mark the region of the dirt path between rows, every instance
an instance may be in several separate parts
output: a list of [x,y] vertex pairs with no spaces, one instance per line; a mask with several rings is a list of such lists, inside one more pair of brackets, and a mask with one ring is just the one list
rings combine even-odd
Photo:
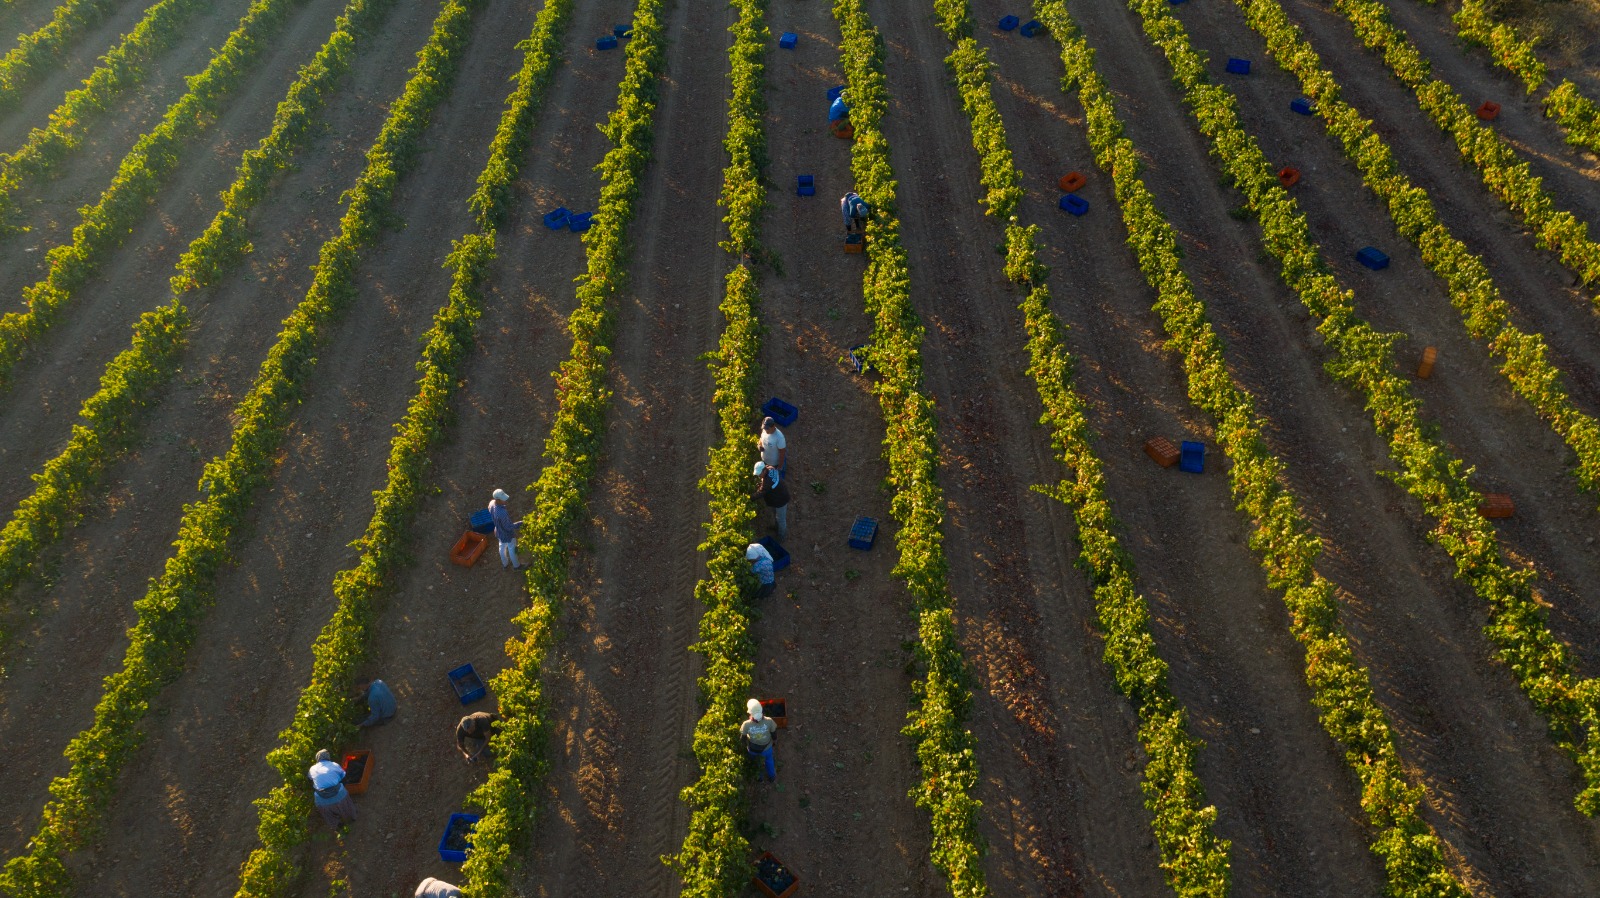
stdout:
[[722,234],[722,210],[716,205],[725,155],[720,149],[728,84],[728,28],[737,18],[727,5],[677,0],[666,11],[667,61],[658,93],[653,161],[642,179],[636,219],[630,227],[633,250],[627,289],[618,295],[610,383],[614,394],[587,524],[573,560],[565,619],[554,658],[560,672],[550,691],[557,716],[546,810],[541,816],[521,886],[528,896],[563,896],[585,891],[609,895],[676,895],[678,879],[658,858],[680,848],[689,813],[677,795],[699,772],[687,750],[700,709],[695,681],[700,662],[686,650],[696,637],[701,607],[693,592],[704,565],[698,551],[706,505],[697,487],[717,432],[711,402],[712,382],[701,354],[716,349],[726,262],[715,244]]
[[[270,129],[275,110],[300,66],[310,58],[330,34],[342,0],[314,0],[290,25],[282,42],[208,134],[206,145],[185,148],[189,162],[174,176],[119,249],[109,254],[98,276],[91,278],[59,313],[56,325],[14,369],[12,387],[0,397],[0,506],[8,518],[17,502],[33,490],[30,476],[64,447],[84,399],[96,392],[106,364],[129,345],[132,327],[142,313],[168,300],[175,262],[220,209],[219,194],[233,181],[241,153],[255,146]],[[83,185],[95,184],[79,202],[94,203],[112,178],[121,151],[111,157],[99,153],[100,164],[93,178],[80,176]],[[42,260],[48,249],[69,236],[38,231],[18,237],[18,246],[38,247],[21,258]],[[2,279],[14,298],[39,275],[28,266],[8,270]]]
[[[357,799],[361,817],[337,852],[324,836],[308,852],[308,864],[323,871],[304,882],[304,896],[326,896],[331,878],[345,879],[355,895],[407,894],[427,875],[459,882],[459,866],[441,862],[436,849],[447,820],[484,776],[484,770],[464,764],[451,739],[455,723],[465,712],[493,708],[489,701],[463,709],[450,689],[444,673],[469,661],[487,680],[505,664],[504,644],[516,632],[511,620],[527,601],[521,578],[500,568],[493,547],[468,571],[449,564],[446,553],[472,512],[484,507],[493,488],[508,490],[514,516],[527,513],[526,485],[536,479],[555,398],[550,375],[571,347],[565,321],[574,303],[572,278],[584,270],[584,251],[578,235],[544,228],[540,215],[552,207],[592,210],[600,189],[594,168],[610,145],[597,128],[613,108],[623,65],[622,53],[595,51],[594,36],[629,18],[633,5],[623,0],[575,5],[564,41],[565,60],[551,84],[530,145],[513,212],[503,228],[474,352],[464,371],[450,440],[435,452],[434,480],[442,492],[422,505],[410,534],[417,562],[399,575],[375,633],[372,672],[393,687],[401,704],[395,720],[356,743],[374,749],[377,766],[371,790]],[[476,90],[498,113],[504,96],[501,81],[488,79]],[[511,39],[526,35],[532,15],[518,15],[499,25]]]
[[[416,16],[398,12],[374,38],[373,51],[359,60],[355,85],[333,102],[329,132],[306,157],[306,167],[288,175],[258,216],[257,251],[245,273],[213,290],[201,315],[184,375],[148,420],[141,449],[111,471],[112,493],[105,509],[92,512],[59,553],[55,581],[27,585],[18,599],[37,616],[14,644],[9,678],[0,694],[0,731],[24,761],[6,767],[5,849],[13,854],[36,824],[48,778],[66,771],[60,752],[69,738],[90,723],[101,679],[120,664],[132,605],[167,558],[184,502],[191,501],[202,462],[227,448],[231,408],[249,387],[286,314],[303,296],[318,246],[340,213],[336,199],[363,164],[361,155],[381,123],[383,111],[363,90],[397,95],[417,49],[426,38],[434,10],[416,9]],[[344,334],[369,332],[375,341],[426,319],[429,309],[385,308],[383,298],[351,310],[355,323],[376,314],[391,316],[391,325],[348,323]],[[368,353],[346,338],[327,349],[325,368],[314,375],[313,390],[340,374],[326,372],[342,358],[359,360]],[[342,526],[356,529],[331,543],[341,564],[349,555],[343,544],[359,532],[369,512],[352,505]],[[367,435],[375,445],[387,445],[388,421],[379,421],[377,436]],[[412,358],[411,337],[402,336],[392,351]],[[260,675],[251,675],[238,694],[249,695]],[[382,452],[359,456],[381,468]],[[215,613],[226,620],[230,607],[226,597]],[[210,691],[231,697],[237,693],[212,684]],[[182,712],[165,705],[165,721]],[[36,726],[40,718],[57,722],[45,730]],[[230,586],[218,594],[259,589]],[[409,383],[409,359],[398,382]],[[279,726],[260,727],[269,739]],[[326,577],[312,594],[326,593]],[[281,712],[292,710],[292,691]],[[303,540],[304,526],[291,531]],[[229,646],[250,645],[249,637]]]
[[[840,82],[839,31],[827,4],[774,4],[767,21],[774,38],[787,30],[799,36],[795,51],[770,50],[766,93],[771,191],[762,237],[781,263],[762,282],[764,392],[798,405],[800,418],[786,430],[792,501],[789,514],[791,566],[778,575],[778,590],[758,605],[755,691],[761,696],[787,698],[789,725],[776,744],[779,785],[751,782],[750,835],[755,851],[770,850],[795,870],[804,888],[818,894],[932,896],[948,893],[929,859],[929,820],[906,796],[918,779],[915,757],[901,730],[910,701],[909,650],[916,632],[905,587],[889,575],[897,556],[882,458],[883,419],[868,379],[852,374],[846,351],[871,335],[861,300],[863,258],[842,253],[837,198],[851,188],[850,145],[828,136],[826,91]],[[860,515],[879,522],[875,547],[866,553],[847,547],[851,523]],[[816,196],[798,197],[794,187],[797,174],[814,175]],[[770,534],[771,514],[758,516],[758,535]],[[752,465],[756,425],[751,421]]]
[[[1345,619],[1362,662],[1372,667],[1378,698],[1396,724],[1402,755],[1430,790],[1429,816],[1467,878],[1497,895],[1584,894],[1593,891],[1595,826],[1570,808],[1577,780],[1571,764],[1556,753],[1506,671],[1489,662],[1489,647],[1481,634],[1482,604],[1451,579],[1452,567],[1442,552],[1427,545],[1417,504],[1371,472],[1390,466],[1359,405],[1321,371],[1324,354],[1296,300],[1267,278],[1252,224],[1225,222],[1220,215],[1240,200],[1216,185],[1216,168],[1201,165],[1192,127],[1170,100],[1158,105],[1154,98],[1172,95],[1162,64],[1145,45],[1131,12],[1077,9],[1097,46],[1113,89],[1142,99],[1127,118],[1130,135],[1150,156],[1149,182],[1185,240],[1189,268],[1206,296],[1236,375],[1255,395],[1274,429],[1268,434],[1329,548],[1322,569],[1340,587]],[[1375,211],[1346,201],[1344,217],[1357,221]],[[1202,43],[1213,51],[1219,71],[1225,49]],[[1317,168],[1320,177],[1334,167],[1331,159]],[[1142,83],[1131,78],[1146,59]]]

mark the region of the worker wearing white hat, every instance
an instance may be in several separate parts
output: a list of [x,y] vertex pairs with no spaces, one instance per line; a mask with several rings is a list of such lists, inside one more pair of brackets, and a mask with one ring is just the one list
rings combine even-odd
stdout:
[[787,537],[787,505],[790,500],[790,494],[779,469],[762,461],[757,461],[754,467],[752,475],[759,479],[756,497],[762,499],[766,505],[774,511],[777,532],[779,540]]
[[495,489],[488,507],[493,521],[495,535],[499,544],[499,552],[503,567],[519,571],[522,567],[516,555],[516,535],[524,523],[512,521],[507,505],[510,497],[503,489]]
[[745,743],[746,752],[750,757],[763,759],[766,777],[775,783],[775,760],[773,751],[775,735],[777,731],[776,723],[765,716],[759,699],[752,698],[747,701],[748,719],[740,726],[740,733]]
[[745,558],[752,564],[752,570],[758,580],[758,589],[756,593],[756,598],[765,598],[775,590],[775,579],[774,558],[764,545],[757,543],[750,543],[747,547]]

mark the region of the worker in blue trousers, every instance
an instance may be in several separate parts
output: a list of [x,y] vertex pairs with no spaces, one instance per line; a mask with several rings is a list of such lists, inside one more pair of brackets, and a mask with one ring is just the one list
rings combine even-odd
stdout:
[[752,698],[747,701],[748,719],[741,724],[740,733],[744,743],[747,756],[761,759],[764,764],[765,776],[771,781],[775,782],[776,776],[775,769],[774,742],[777,729],[776,723],[765,716],[759,699]]
[[775,575],[774,558],[765,546],[758,543],[751,543],[747,546],[746,559],[751,563],[752,571],[756,576],[758,581],[757,598],[764,598],[772,594],[775,589]]

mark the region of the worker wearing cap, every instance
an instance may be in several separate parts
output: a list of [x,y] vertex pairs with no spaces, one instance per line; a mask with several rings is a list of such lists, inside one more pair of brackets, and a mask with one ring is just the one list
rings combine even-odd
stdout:
[[763,759],[766,777],[775,783],[775,761],[773,748],[777,727],[775,722],[765,717],[759,699],[751,698],[747,702],[748,719],[740,725],[740,735],[744,739],[747,755],[754,758]]
[[324,749],[316,754],[316,763],[311,766],[308,772],[314,791],[314,804],[330,827],[336,828],[342,823],[353,823],[356,818],[355,806],[343,783],[345,773],[341,766],[333,761],[330,752]]
[[507,505],[510,496],[502,489],[495,489],[488,507],[493,521],[494,532],[499,544],[499,553],[503,567],[519,571],[522,567],[516,555],[516,533],[522,526],[522,522],[512,522]]
[[763,460],[767,465],[776,467],[781,472],[786,473],[786,437],[778,427],[775,419],[769,416],[762,421],[761,433],[758,439],[758,444]]
[[747,548],[745,558],[751,563],[753,572],[758,580],[757,598],[764,598],[770,595],[775,589],[775,578],[774,559],[766,547],[758,543],[750,543]]
[[462,898],[463,894],[459,887],[444,882],[435,878],[430,877],[421,882],[414,893],[414,898]]
[[787,537],[787,505],[790,500],[790,494],[779,469],[762,461],[757,461],[752,472],[758,480],[756,497],[761,499],[768,507],[773,509],[779,540]]
[[365,700],[370,714],[358,726],[363,728],[384,724],[395,715],[397,708],[395,699],[392,692],[381,679],[363,679],[357,682],[358,697]]

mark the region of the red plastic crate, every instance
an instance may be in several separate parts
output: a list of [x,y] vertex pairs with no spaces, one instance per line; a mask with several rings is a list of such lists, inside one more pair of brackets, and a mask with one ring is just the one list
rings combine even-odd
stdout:
[[1144,445],[1144,452],[1163,467],[1171,467],[1179,461],[1180,454],[1178,449],[1170,440],[1161,436],[1156,436],[1147,441]]

